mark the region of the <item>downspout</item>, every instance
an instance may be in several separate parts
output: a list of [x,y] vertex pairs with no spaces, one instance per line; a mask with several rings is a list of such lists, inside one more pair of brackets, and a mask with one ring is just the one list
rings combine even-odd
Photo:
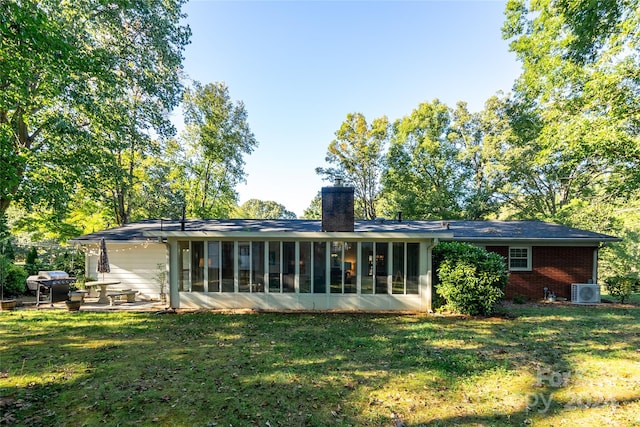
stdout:
[[593,261],[592,276],[592,280],[594,284],[598,284],[598,270],[599,250],[600,246],[596,246],[594,249],[593,254]]

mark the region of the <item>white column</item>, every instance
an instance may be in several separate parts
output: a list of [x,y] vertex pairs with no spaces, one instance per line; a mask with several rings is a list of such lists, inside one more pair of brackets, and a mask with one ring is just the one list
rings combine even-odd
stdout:
[[438,242],[436,238],[435,240],[420,242],[420,285],[421,307],[421,311],[431,312],[433,311],[432,306],[433,281],[432,280],[433,270],[432,259],[432,253],[433,247],[437,245]]
[[170,304],[171,308],[180,308],[180,297],[178,289],[179,274],[178,267],[178,245],[176,240],[170,240],[167,244],[169,247],[169,266],[170,264],[169,273],[169,288]]

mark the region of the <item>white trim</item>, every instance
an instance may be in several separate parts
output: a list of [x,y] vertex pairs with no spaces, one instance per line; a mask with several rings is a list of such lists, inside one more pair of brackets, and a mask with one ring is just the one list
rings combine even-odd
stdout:
[[[532,271],[532,246],[508,246],[508,266],[510,271]],[[527,250],[526,259],[527,263],[526,267],[512,267],[511,263],[512,257],[511,250]],[[517,257],[513,258],[519,260],[523,259],[523,257]]]

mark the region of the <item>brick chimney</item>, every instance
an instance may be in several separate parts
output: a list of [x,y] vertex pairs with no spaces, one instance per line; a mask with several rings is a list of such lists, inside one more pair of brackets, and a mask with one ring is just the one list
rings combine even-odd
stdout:
[[354,187],[342,187],[342,179],[338,178],[333,187],[323,187],[321,191],[322,203],[322,231],[327,232],[354,232]]

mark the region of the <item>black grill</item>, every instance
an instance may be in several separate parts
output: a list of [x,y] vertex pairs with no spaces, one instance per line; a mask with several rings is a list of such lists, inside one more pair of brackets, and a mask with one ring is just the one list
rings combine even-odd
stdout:
[[36,293],[36,306],[42,302],[46,302],[50,304],[68,299],[69,285],[75,283],[76,279],[71,277],[65,271],[39,271],[38,275],[29,276],[27,279],[27,286],[30,291]]

